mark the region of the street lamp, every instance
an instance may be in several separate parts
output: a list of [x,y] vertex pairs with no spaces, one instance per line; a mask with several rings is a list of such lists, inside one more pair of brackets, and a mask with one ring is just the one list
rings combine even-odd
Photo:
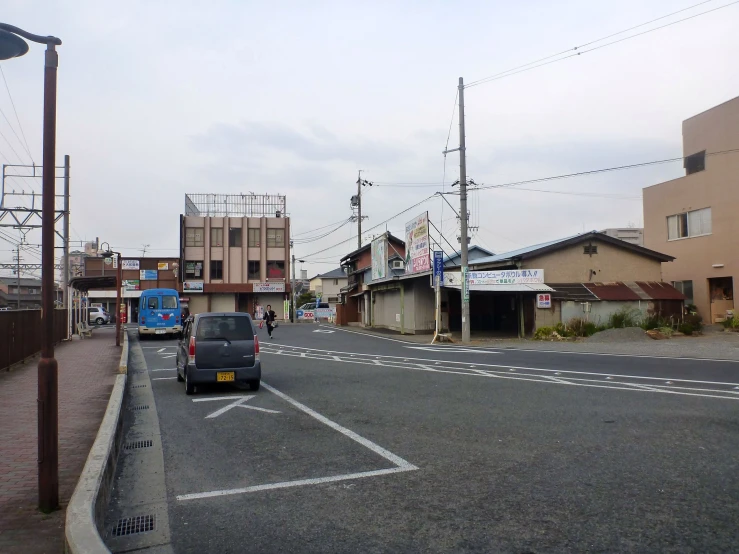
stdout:
[[58,364],[54,356],[53,312],[54,308],[54,248],[55,184],[56,98],[58,58],[55,46],[62,44],[61,40],[55,37],[34,35],[14,26],[0,23],[0,61],[22,56],[30,50],[24,38],[32,42],[46,45],[44,80],[42,191],[42,277],[41,358],[38,364],[38,464],[39,510],[49,512],[59,508],[58,453]]
[[107,246],[101,254],[103,258],[111,258],[115,255],[117,255],[117,274],[116,281],[117,285],[116,306],[116,346],[120,346],[120,331],[121,309],[122,270],[121,256],[120,252],[116,252],[111,250],[109,245],[106,241],[101,244]]

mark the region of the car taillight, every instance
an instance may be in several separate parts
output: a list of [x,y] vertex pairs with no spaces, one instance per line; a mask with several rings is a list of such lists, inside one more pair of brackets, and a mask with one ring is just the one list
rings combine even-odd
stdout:
[[259,344],[259,340],[257,335],[254,335],[254,342],[255,358],[259,360],[259,355],[260,349]]
[[194,363],[195,361],[196,345],[195,338],[194,336],[190,338],[189,347],[188,359],[189,363]]
[[179,324],[180,322],[180,318],[178,315],[175,320],[175,324]]
[[144,325],[146,322],[145,316],[144,318],[143,315],[140,319],[142,325]]

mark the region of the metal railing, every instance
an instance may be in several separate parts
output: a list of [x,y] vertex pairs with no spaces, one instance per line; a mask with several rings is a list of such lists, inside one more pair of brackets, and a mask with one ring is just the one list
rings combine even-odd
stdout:
[[[0,312],[0,370],[4,370],[17,363],[22,362],[41,351],[41,310],[14,310]],[[67,309],[57,309],[53,311],[54,342],[58,343],[67,338]]]

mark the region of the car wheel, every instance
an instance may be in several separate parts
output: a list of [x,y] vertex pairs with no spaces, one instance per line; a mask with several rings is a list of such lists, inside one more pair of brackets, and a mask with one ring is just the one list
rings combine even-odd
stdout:
[[186,369],[184,373],[185,391],[187,395],[193,395],[195,391],[195,388],[193,384],[189,381],[188,376],[186,371]]
[[258,391],[260,387],[260,380],[254,380],[249,382],[249,387],[251,391]]
[[95,321],[96,324],[99,325],[103,325],[105,322],[103,318],[97,318]]

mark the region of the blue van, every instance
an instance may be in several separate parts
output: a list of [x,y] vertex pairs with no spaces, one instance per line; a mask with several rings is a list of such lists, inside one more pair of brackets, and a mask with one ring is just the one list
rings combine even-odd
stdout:
[[142,291],[139,301],[139,316],[138,321],[140,338],[149,335],[169,335],[178,336],[182,332],[183,324],[181,320],[181,312],[179,294],[176,290],[161,288],[157,289],[150,289]]

